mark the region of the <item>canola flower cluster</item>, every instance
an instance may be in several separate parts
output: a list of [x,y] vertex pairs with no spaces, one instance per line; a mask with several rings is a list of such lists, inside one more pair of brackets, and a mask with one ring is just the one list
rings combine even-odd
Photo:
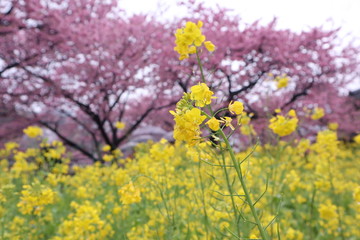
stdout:
[[[235,226],[233,220],[232,201],[229,194],[217,150],[205,142],[192,146],[178,143],[174,145],[164,140],[157,143],[146,143],[138,145],[133,159],[124,159],[124,166],[95,164],[87,166],[70,166],[63,154],[60,163],[66,171],[58,171],[54,168],[44,168],[44,165],[36,164],[36,158],[44,158],[40,142],[35,155],[26,149],[22,150],[13,143],[7,144],[0,152],[0,229],[1,239],[55,239],[231,239]],[[360,190],[359,161],[360,147],[359,143],[346,144],[339,141],[334,131],[326,130],[319,133],[314,143],[304,139],[294,143],[280,142],[277,146],[265,145],[243,151],[236,154],[236,159],[245,160],[242,171],[254,198],[260,200],[255,204],[262,220],[266,225],[272,222],[267,229],[271,238],[277,238],[277,225],[279,225],[281,239],[297,240],[308,239],[347,239],[354,240],[360,238]],[[234,198],[235,203],[241,213],[241,237],[256,239],[261,237],[251,221],[250,207],[244,203],[242,188],[238,182],[234,182],[234,188],[238,197]],[[14,168],[16,162],[24,158],[28,164],[35,164],[30,170],[25,164]],[[228,173],[232,180],[236,175],[235,169],[229,168]],[[224,154],[225,164],[231,165],[230,155]]]
[[285,74],[280,75],[275,77],[273,73],[269,72],[271,73],[268,73],[269,80],[273,80],[276,84],[277,89],[287,88],[286,87],[288,86],[290,79],[290,77]]
[[55,202],[55,197],[56,195],[54,191],[50,188],[40,184],[40,183],[36,181],[31,185],[25,185],[24,184],[23,189],[21,192],[20,202],[16,205],[21,213],[27,215],[25,214],[30,214],[39,215],[46,205],[51,204]]
[[323,108],[316,107],[314,110],[313,114],[311,115],[311,119],[313,120],[317,120],[322,118],[325,114],[325,112]]
[[[270,121],[269,128],[276,134],[281,137],[286,136],[292,133],[296,130],[298,122],[298,119],[295,110],[290,110],[287,114],[286,116],[280,115],[280,114],[270,119]],[[276,112],[279,113],[281,112],[280,109],[277,109]]]
[[194,54],[197,52],[197,48],[202,46],[204,44],[205,48],[210,52],[214,51],[215,49],[215,45],[210,41],[205,41],[206,37],[202,34],[201,29],[203,25],[203,21],[198,21],[197,25],[196,23],[190,22],[191,21],[187,22],[184,28],[180,29],[177,30],[175,34],[176,39],[175,44],[176,42],[176,47],[173,49],[179,53],[179,60],[182,60],[188,58],[190,54]]
[[[201,107],[209,106],[214,98],[215,100],[214,94],[205,83],[200,83],[190,88],[190,93],[185,93],[181,100],[177,103],[175,111],[169,111],[174,117],[175,124],[174,131],[174,138],[179,141],[184,141],[192,145],[200,142],[202,133],[200,126],[207,118],[208,120],[205,124],[213,131],[218,131],[220,128],[220,124],[224,124],[224,126],[229,127],[233,130],[235,130],[231,123],[233,118],[229,117],[222,117],[218,119],[214,116],[211,117],[201,110]],[[228,105],[228,109],[231,114],[241,115],[243,113],[244,107],[242,103],[238,101],[232,102]]]

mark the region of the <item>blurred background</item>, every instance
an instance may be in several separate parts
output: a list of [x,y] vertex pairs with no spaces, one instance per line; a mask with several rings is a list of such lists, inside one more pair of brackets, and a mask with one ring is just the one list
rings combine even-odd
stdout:
[[244,121],[232,140],[240,148],[245,148],[259,139],[262,143],[278,141],[268,129],[269,120],[279,108],[284,115],[293,108],[300,119],[298,131],[289,138],[305,137],[313,140],[318,131],[330,127],[336,129],[342,140],[349,141],[360,132],[360,91],[359,64],[360,28],[356,25],[359,21],[360,2],[355,0],[339,1],[204,1],[154,1],[44,0],[1,0],[0,8],[0,141],[24,141],[31,145],[31,141],[24,137],[22,129],[32,125],[38,125],[44,130],[46,138],[62,140],[73,152],[75,159],[101,160],[103,154],[102,149],[106,145],[112,150],[120,149],[127,155],[138,142],[166,138],[172,142],[173,118],[169,111],[173,109],[183,93],[199,82],[199,69],[194,57],[180,61],[174,49],[174,32],[188,21],[204,23],[202,30],[207,39],[215,43],[216,49],[213,53],[202,52],[201,57],[210,88],[216,93],[215,108],[226,107],[232,101],[242,101],[245,107]]

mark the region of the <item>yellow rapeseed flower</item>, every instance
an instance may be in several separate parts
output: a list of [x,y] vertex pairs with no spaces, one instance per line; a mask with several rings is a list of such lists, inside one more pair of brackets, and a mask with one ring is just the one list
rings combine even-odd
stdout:
[[126,124],[125,126],[125,123],[118,121],[115,123],[115,127],[121,130],[125,128]]
[[50,188],[40,184],[39,182],[36,182],[32,185],[24,185],[24,190],[21,191],[21,194],[20,201],[17,205],[17,206],[22,214],[33,214],[38,215],[43,210],[45,205],[51,204],[55,202],[56,193]]
[[243,112],[244,108],[243,103],[242,103],[238,101],[232,102],[234,101],[230,102],[228,108],[230,112],[230,113],[234,114],[239,115]]
[[184,141],[190,144],[191,145],[195,144],[200,138],[201,131],[199,126],[206,118],[206,116],[201,115],[201,110],[197,108],[192,108],[194,109],[189,110],[185,113],[179,114],[173,112],[175,122],[174,133],[174,139],[178,140],[179,141]]
[[23,130],[23,131],[27,136],[31,138],[35,138],[42,135],[43,133],[42,129],[36,126],[30,126]]
[[195,101],[195,105],[199,107],[203,107],[210,104],[212,99],[216,98],[212,96],[214,94],[205,83],[200,83],[197,85],[192,86],[190,90],[191,90],[190,98]]
[[273,132],[281,137],[288,135],[295,131],[297,127],[298,120],[296,116],[296,112],[294,110],[290,110],[287,115],[289,116],[287,117],[280,115],[274,117],[270,119],[270,122],[269,127]]
[[320,119],[321,118],[325,115],[324,109],[322,108],[316,107],[314,110],[313,114],[311,115],[311,119],[316,120]]
[[206,41],[205,40],[204,45],[209,52],[211,52],[215,50],[215,45],[210,41]]
[[206,123],[209,127],[211,130],[216,131],[220,129],[220,121],[218,120],[214,117],[211,118],[211,119],[206,122]]
[[334,205],[330,203],[332,202],[328,202],[325,204],[320,204],[319,209],[320,216],[321,218],[326,220],[330,220],[337,217],[337,207]]
[[102,147],[102,151],[107,152],[111,150],[111,146],[109,145],[105,145]]
[[359,144],[360,144],[360,134],[359,134],[354,137],[354,141]]
[[338,123],[334,122],[332,122],[328,124],[328,128],[331,130],[336,131],[337,130],[339,126]]
[[205,46],[207,50],[211,52],[215,50],[215,46],[209,41],[204,42],[206,38],[201,32],[201,28],[204,24],[200,21],[196,24],[192,22],[188,21],[185,26],[184,28],[178,29],[177,30],[175,34],[176,39],[175,42],[176,45],[174,49],[176,51],[180,54],[179,59],[182,60],[188,58],[190,54],[192,54],[196,53],[196,47],[200,47],[204,43]]
[[118,192],[118,193],[120,196],[121,202],[124,204],[128,204],[137,203],[141,201],[140,190],[134,187],[133,183],[131,181],[130,183],[121,188]]
[[15,149],[19,148],[19,144],[15,142],[9,142],[5,143],[5,149],[10,152],[11,151],[14,149]]
[[240,127],[240,131],[242,134],[247,136],[252,135],[256,135],[256,133],[252,125],[251,124],[249,125],[243,125]]
[[231,122],[232,122],[232,118],[230,117],[222,117],[221,120],[221,122],[225,124],[226,127],[230,127],[232,129],[230,130],[235,130],[235,129]]
[[278,79],[277,83],[277,87],[278,89],[285,88],[288,84],[289,79],[286,77]]
[[110,154],[104,154],[102,158],[105,162],[109,162],[113,160],[114,158],[114,156]]
[[358,186],[354,189],[353,196],[356,202],[360,203],[360,185]]

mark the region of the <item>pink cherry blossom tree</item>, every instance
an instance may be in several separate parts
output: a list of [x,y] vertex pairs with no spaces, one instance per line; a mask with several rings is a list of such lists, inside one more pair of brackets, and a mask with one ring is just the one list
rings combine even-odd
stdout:
[[[153,16],[140,15],[128,16],[118,5],[118,1],[76,0],[59,1],[55,0],[9,0],[1,12],[0,25],[0,92],[1,116],[0,137],[12,137],[28,124],[38,124],[50,130],[76,151],[95,161],[101,159],[101,147],[106,144],[115,149],[126,142],[138,127],[159,126],[171,132],[173,125],[172,117],[168,112],[182,95],[182,91],[188,91],[191,86],[199,82],[198,69],[194,57],[180,62],[174,48],[174,32],[187,20],[196,21],[200,19],[204,22],[203,33],[217,46],[214,53],[201,53],[206,74],[211,84],[211,88],[217,92],[219,108],[227,105],[231,100],[239,100],[245,103],[246,111],[253,113],[252,121],[257,132],[264,139],[268,138],[267,121],[277,107],[286,111],[292,108],[297,110],[301,119],[299,134],[306,136],[316,131],[311,126],[325,127],[329,122],[338,122],[343,136],[358,131],[359,110],[349,97],[346,87],[350,82],[358,81],[358,48],[351,45],[341,48],[337,42],[337,30],[327,31],[317,27],[301,33],[277,29],[275,20],[264,27],[256,22],[247,26],[238,17],[221,8],[208,9],[191,1],[183,3],[192,17],[163,23]],[[311,120],[303,111],[304,106],[310,109],[321,106],[326,112],[325,117],[317,121]],[[272,78],[285,74],[290,78],[288,87],[278,90]],[[127,124],[124,129],[115,128],[118,121]]]
[[[146,16],[140,15],[125,17],[123,12],[117,8],[117,1],[108,1],[104,3],[93,0],[46,1],[31,0],[27,1],[9,1],[9,9],[2,15],[1,24],[5,26],[1,31],[2,37],[0,41],[2,66],[0,90],[3,104],[11,107],[6,111],[19,118],[27,119],[29,123],[37,123],[51,130],[65,143],[93,160],[99,160],[101,147],[106,144],[115,150],[141,124],[151,112],[174,104],[174,100],[165,96],[164,89],[172,87],[161,82],[155,70],[156,54],[159,41],[164,31],[162,25]],[[118,121],[125,123],[126,127],[122,129],[115,128]]]

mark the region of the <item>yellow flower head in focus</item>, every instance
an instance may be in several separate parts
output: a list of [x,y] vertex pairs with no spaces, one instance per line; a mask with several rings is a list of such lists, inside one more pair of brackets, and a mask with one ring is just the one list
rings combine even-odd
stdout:
[[115,123],[115,126],[116,128],[121,130],[125,128],[126,124],[125,126],[125,123],[118,121]]
[[176,107],[175,113],[174,111],[169,111],[173,116],[177,115],[181,115],[181,114],[185,113],[193,108],[191,101],[190,93],[184,93],[181,99],[177,102]]
[[211,118],[211,119],[206,122],[206,123],[209,127],[211,130],[216,131],[220,129],[220,121],[218,120],[214,117]]
[[233,102],[233,101],[229,104],[228,108],[230,112],[230,113],[238,115],[242,114],[242,113],[244,109],[243,103],[242,103],[238,101]]
[[200,21],[196,24],[192,22],[188,21],[185,26],[184,28],[178,29],[177,30],[175,34],[176,39],[175,42],[176,46],[175,46],[174,50],[179,53],[179,60],[182,60],[188,58],[190,54],[192,54],[196,53],[196,48],[201,46],[204,43],[205,48],[209,51],[211,52],[215,50],[215,46],[209,41],[204,42],[206,38],[201,32],[201,28],[204,24]]
[[195,106],[202,107],[203,107],[210,104],[211,103],[211,99],[214,99],[213,94],[214,94],[205,83],[199,83],[198,85],[192,86],[190,90],[191,90],[190,96],[191,100],[194,100],[195,102]]
[[189,110],[184,113],[179,114],[173,112],[175,122],[174,133],[174,139],[180,141],[184,141],[190,144],[191,145],[193,145],[200,140],[200,136],[201,132],[200,129],[200,125],[206,118],[206,116],[202,115],[201,114],[201,110],[197,108],[192,108],[194,109]]
[[31,138],[35,138],[42,135],[43,133],[42,129],[36,126],[30,126],[23,130],[23,131],[27,136]]
[[311,119],[313,120],[317,120],[321,118],[325,115],[324,109],[322,108],[318,108],[317,106],[314,110],[313,114],[311,115]]
[[270,119],[270,122],[269,127],[273,132],[281,137],[288,135],[295,131],[297,127],[298,121],[295,110],[290,110],[287,115],[287,116],[278,115]]
[[235,129],[231,122],[232,122],[232,118],[230,117],[222,117],[221,120],[221,122],[225,124],[226,127],[230,127],[232,129],[230,130],[235,130]]

